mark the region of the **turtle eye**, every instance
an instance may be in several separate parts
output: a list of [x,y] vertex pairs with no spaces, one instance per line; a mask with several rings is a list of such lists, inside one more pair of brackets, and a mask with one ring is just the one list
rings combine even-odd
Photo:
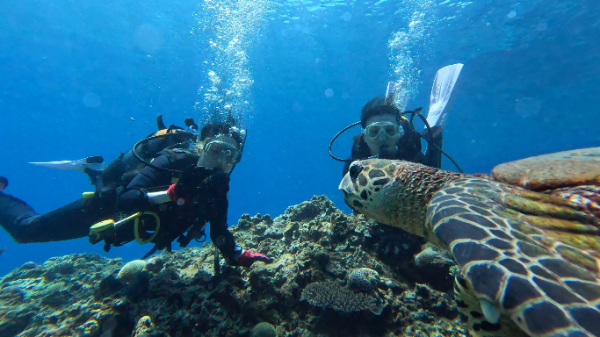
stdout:
[[360,164],[352,164],[349,170],[350,177],[353,181],[357,179],[359,174],[361,173],[363,168],[362,167]]

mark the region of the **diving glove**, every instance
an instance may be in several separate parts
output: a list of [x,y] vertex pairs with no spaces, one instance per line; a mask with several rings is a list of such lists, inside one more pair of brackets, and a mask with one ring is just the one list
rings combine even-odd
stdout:
[[242,267],[247,267],[251,266],[254,262],[258,261],[262,261],[263,262],[268,263],[272,262],[272,259],[267,257],[266,255],[259,253],[255,253],[249,250],[245,250],[238,258],[236,263],[233,265],[244,266]]

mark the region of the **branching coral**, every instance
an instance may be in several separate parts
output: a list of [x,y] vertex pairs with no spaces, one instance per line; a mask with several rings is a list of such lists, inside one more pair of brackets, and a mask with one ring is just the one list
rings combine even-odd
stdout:
[[307,301],[311,304],[318,307],[327,307],[342,312],[354,312],[358,311],[369,310],[378,316],[383,308],[381,301],[377,298],[365,293],[356,293],[351,290],[341,286],[335,282],[327,281],[329,282],[317,282],[307,285],[302,292],[301,299]]

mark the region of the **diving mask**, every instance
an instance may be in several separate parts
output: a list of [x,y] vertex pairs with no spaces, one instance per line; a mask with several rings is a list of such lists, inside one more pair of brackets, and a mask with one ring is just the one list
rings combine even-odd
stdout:
[[389,122],[378,122],[368,125],[363,131],[364,135],[368,138],[373,139],[379,138],[382,134],[388,138],[401,137],[403,133],[403,131],[399,125],[395,123]]
[[240,161],[241,155],[240,151],[236,147],[231,144],[227,142],[216,140],[212,140],[205,145],[204,148],[205,153],[213,159],[221,161],[225,163],[232,164],[238,163]]

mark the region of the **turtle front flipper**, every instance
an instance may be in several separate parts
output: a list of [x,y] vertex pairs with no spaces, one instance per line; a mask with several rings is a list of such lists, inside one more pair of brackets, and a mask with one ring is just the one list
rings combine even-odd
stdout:
[[[513,322],[510,317],[503,316],[499,316],[500,311],[489,302],[481,302],[470,292],[464,276],[459,274],[455,276],[454,291],[457,308],[460,314],[460,319],[462,323],[466,325],[471,335],[485,337],[507,336],[514,337],[527,337],[528,335]],[[489,323],[491,321],[496,323]]]
[[456,281],[465,289],[457,292],[459,302],[469,298],[481,309],[477,312],[485,317],[470,321],[469,329],[481,336],[490,335],[505,335],[513,328],[505,325],[511,321],[530,336],[600,336],[600,281],[598,277],[598,249],[600,245],[591,222],[581,220],[590,219],[590,213],[575,213],[575,218],[554,207],[546,217],[544,212],[551,206],[544,204],[539,194],[529,196],[503,184],[476,178],[464,178],[449,183],[433,195],[428,205],[426,226],[452,253],[461,270],[461,278]]

